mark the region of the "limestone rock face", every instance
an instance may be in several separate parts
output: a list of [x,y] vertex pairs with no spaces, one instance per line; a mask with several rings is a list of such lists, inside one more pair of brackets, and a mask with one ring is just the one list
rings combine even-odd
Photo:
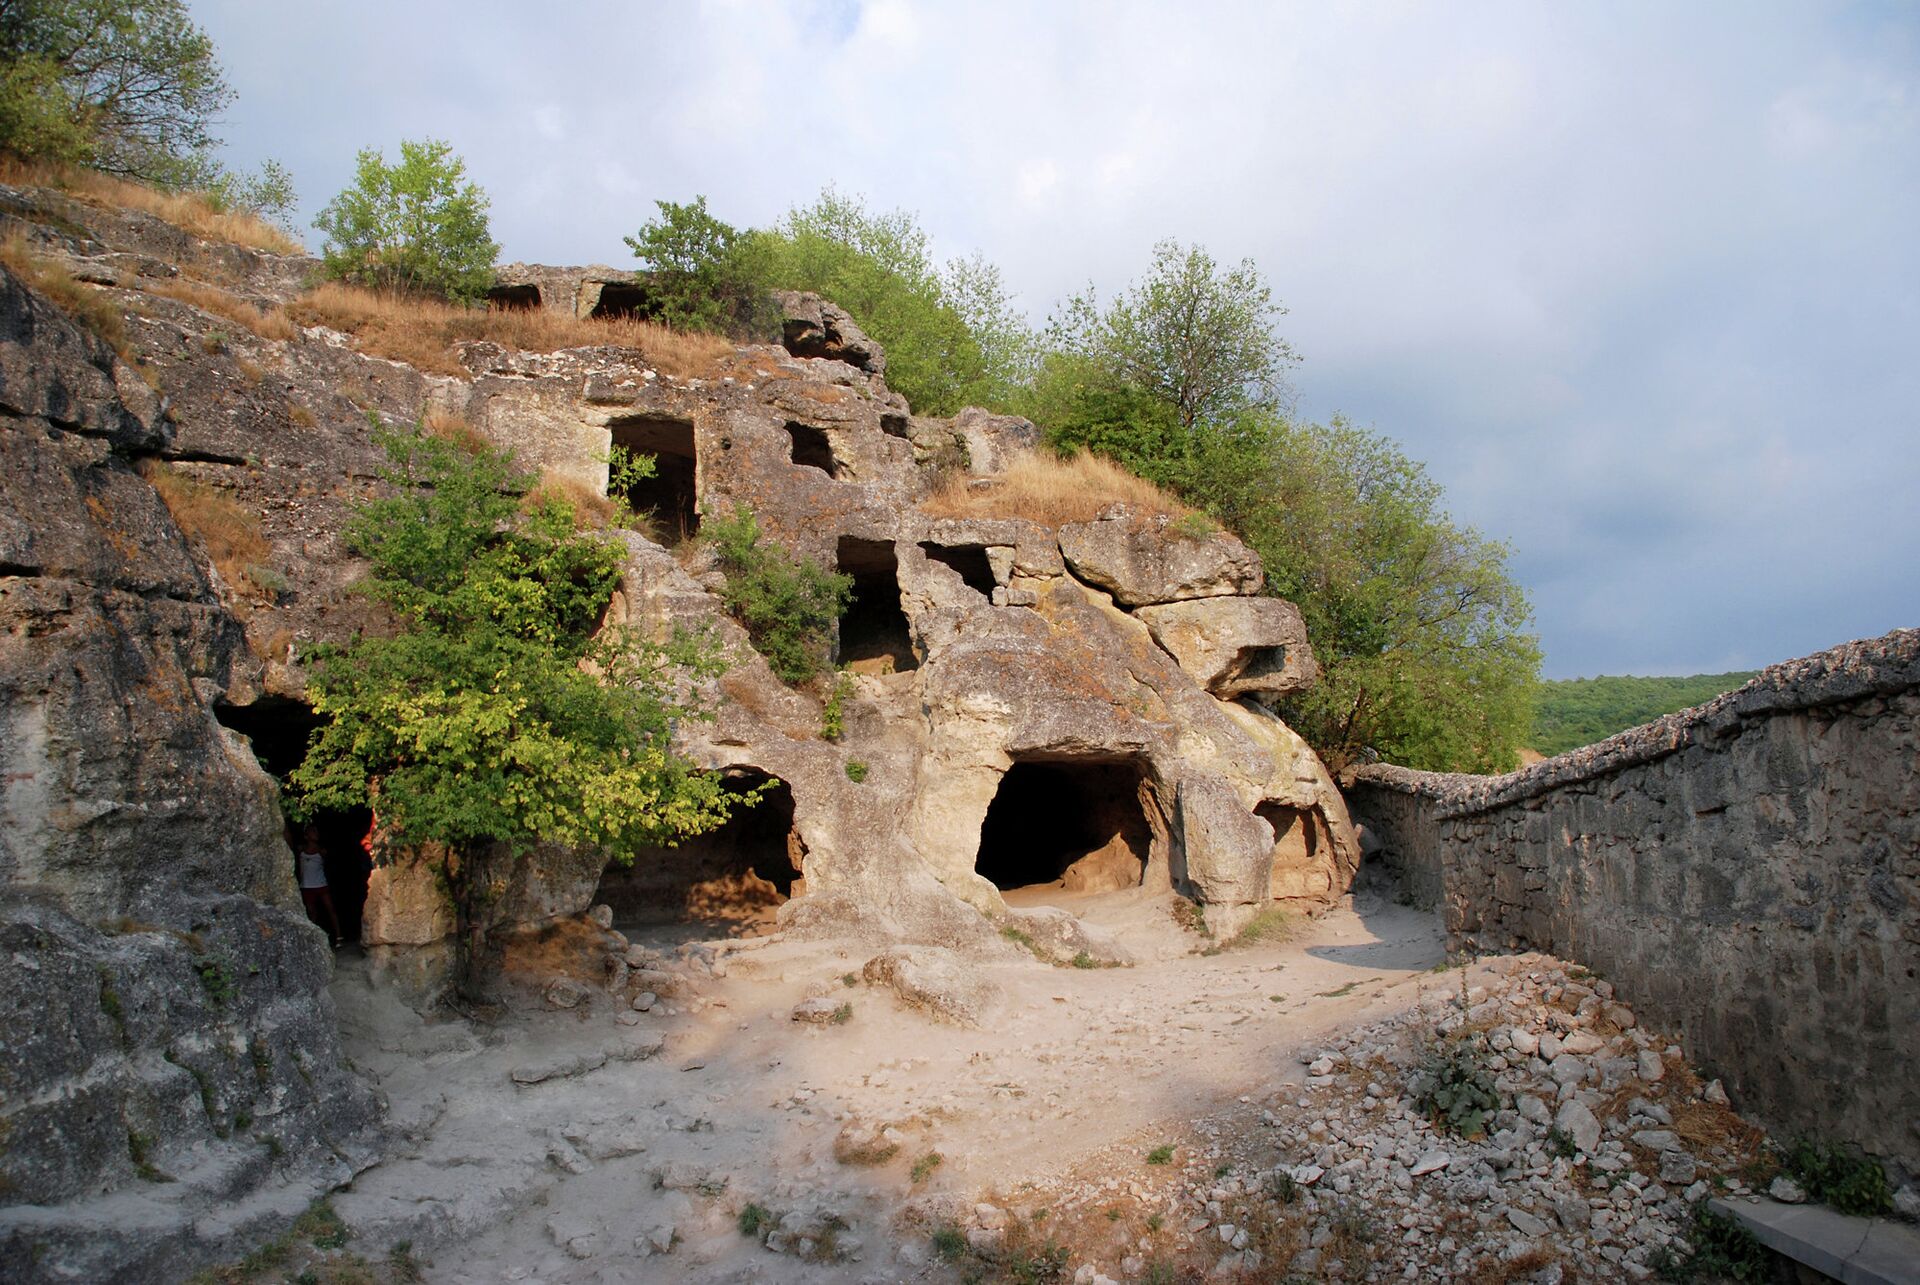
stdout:
[[883,349],[861,330],[850,314],[836,305],[813,294],[795,291],[776,291],[774,297],[783,314],[782,343],[794,356],[823,358],[843,362],[869,374],[884,375],[886,363]]
[[1196,537],[1179,530],[1174,520],[1163,515],[1143,516],[1120,506],[1091,522],[1067,523],[1059,529],[1059,543],[1068,566],[1079,579],[1110,592],[1119,606],[1132,607],[1229,595],[1258,593],[1264,581],[1257,555],[1225,531]]
[[[374,1159],[377,1109],[370,1094],[344,1066],[325,986],[330,970],[324,938],[302,915],[272,780],[214,710],[258,696],[263,666],[170,512],[127,457],[172,446],[151,389],[98,340],[0,268],[0,782],[0,1045],[0,1274],[14,1280],[175,1275],[221,1248],[198,1240],[196,1221],[269,1183],[294,1179],[322,1190]],[[144,1203],[138,1220],[106,1212],[135,1198]]]
[[[781,928],[870,944],[869,977],[950,1020],[978,1021],[994,1000],[972,966],[1011,950],[1000,930],[1015,925],[1052,958],[1123,962],[1128,948],[1060,910],[1010,910],[1001,890],[1035,885],[1132,898],[1195,897],[1222,932],[1278,899],[1313,911],[1345,893],[1360,853],[1338,792],[1310,748],[1256,700],[1307,682],[1312,659],[1285,604],[1261,598],[1258,559],[1238,541],[1114,505],[1095,521],[1059,524],[1025,512],[943,517],[934,493],[982,495],[1037,437],[1029,422],[970,409],[950,418],[919,417],[886,385],[881,347],[830,302],[789,295],[783,345],[742,346],[694,374],[667,374],[640,350],[606,345],[538,354],[464,341],[435,374],[358,350],[350,337],[321,327],[262,333],[143,287],[184,273],[262,305],[290,301],[311,261],[191,244],[155,221],[0,187],[0,232],[22,234],[126,312],[126,342],[147,375],[0,272],[0,899],[0,982],[27,996],[53,975],[74,1022],[0,1070],[4,1189],[54,1212],[0,1209],[0,1274],[39,1253],[49,1273],[111,1277],[133,1252],[169,1271],[196,1262],[191,1202],[242,1199],[267,1178],[262,1164],[232,1162],[233,1182],[160,1184],[182,1214],[159,1231],[104,1234],[95,1200],[139,1181],[134,1150],[165,1173],[239,1147],[241,1110],[285,1148],[280,1177],[325,1182],[359,1164],[374,1108],[339,1061],[323,989],[327,956],[301,915],[272,780],[231,725],[261,729],[302,706],[312,648],[392,626],[352,585],[364,570],[341,536],[353,504],[384,486],[368,419],[457,421],[586,501],[605,493],[611,445],[655,455],[658,476],[630,499],[653,518],[615,536],[627,553],[609,623],[663,638],[678,627],[703,631],[731,662],[720,679],[686,687],[714,716],[677,725],[677,747],[699,765],[767,798],[711,844],[651,854],[636,898],[596,853],[544,849],[490,873],[493,925],[508,930],[662,899],[674,881],[775,903]],[[856,582],[826,658],[846,671],[829,740],[826,684],[783,685],[722,608],[723,573],[696,535],[701,513],[751,506],[767,536]],[[449,917],[420,866],[376,870],[365,912],[371,979],[411,995],[431,994],[446,964]],[[642,280],[608,269],[507,271],[496,307],[554,307],[583,317],[644,306]],[[203,533],[168,511],[148,479],[163,466],[259,524],[260,547],[221,570]],[[183,1098],[176,1063],[147,1056],[162,1029],[187,1065],[201,1047],[262,1048],[259,1075]],[[80,1168],[51,1141],[66,1133],[89,1139]],[[144,1005],[121,1042],[103,984],[125,1013]],[[697,863],[740,858],[717,882]]]
[[1136,612],[1155,638],[1196,682],[1218,697],[1281,696],[1307,689],[1319,678],[1299,610],[1292,604],[1275,598],[1223,597],[1144,606]]

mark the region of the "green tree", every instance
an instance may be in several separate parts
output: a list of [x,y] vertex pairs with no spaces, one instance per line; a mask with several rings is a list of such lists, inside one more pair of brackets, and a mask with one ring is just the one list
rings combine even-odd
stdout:
[[888,353],[887,382],[922,413],[946,415],[972,404],[997,408],[1009,405],[1028,360],[1030,341],[1024,323],[1011,307],[996,269],[979,259],[956,261],[943,270],[934,262],[926,234],[908,212],[870,213],[860,199],[843,196],[829,188],[810,206],[793,209],[765,241],[769,278],[775,287],[816,292],[847,310]]
[[[1283,408],[1288,396],[1286,372],[1297,359],[1290,346],[1275,334],[1272,323],[1285,312],[1250,259],[1231,269],[1222,269],[1204,249],[1167,240],[1155,245],[1153,262],[1144,280],[1129,287],[1103,310],[1091,288],[1069,300],[1049,328],[1048,347],[1057,357],[1051,376],[1069,380],[1067,391],[1093,383],[1128,386],[1165,404],[1185,431],[1203,424],[1220,424],[1251,408]],[[1056,407],[1062,393],[1052,389]]]
[[673,328],[727,334],[740,339],[764,340],[777,331],[777,314],[769,293],[766,241],[756,234],[742,232],[708,213],[705,196],[697,196],[691,204],[656,201],[660,216],[644,224],[637,235],[624,238],[649,274],[649,294],[658,309],[658,319]]
[[210,153],[217,140],[209,133],[212,120],[232,99],[209,38],[190,20],[183,0],[0,0],[0,149],[31,159],[80,164],[169,188],[201,186],[219,172]]
[[778,542],[764,536],[753,511],[743,505],[725,517],[709,514],[702,524],[701,537],[712,543],[726,577],[721,599],[746,630],[753,644],[781,679],[790,684],[806,681],[826,669],[827,653],[840,612],[845,608],[853,585],[851,576],[825,570],[810,558],[795,555]]
[[639,849],[710,829],[725,819],[730,801],[717,776],[700,773],[670,748],[674,722],[706,711],[675,702],[676,679],[711,677],[720,666],[695,639],[650,645],[617,628],[596,628],[618,582],[623,550],[617,542],[582,532],[571,505],[551,495],[526,499],[531,478],[514,472],[509,452],[467,450],[417,429],[387,430],[375,420],[376,438],[394,463],[383,473],[394,493],[359,506],[346,531],[350,546],[373,563],[363,590],[393,610],[402,628],[392,637],[365,637],[320,659],[308,690],[323,724],[288,784],[294,812],[365,806],[375,809],[389,856],[408,851],[431,863],[453,906],[463,988],[476,989],[487,952],[487,906],[498,891],[502,868],[543,842],[601,851],[629,863]]
[[1235,525],[1266,565],[1269,591],[1300,606],[1324,674],[1320,683],[1291,704],[1288,718],[1337,770],[1371,750],[1390,761],[1428,770],[1500,771],[1512,768],[1530,727],[1540,656],[1525,592],[1509,578],[1506,546],[1454,523],[1442,509],[1442,488],[1393,442],[1337,418],[1328,426],[1274,419],[1263,425],[1266,499],[1245,506]]
[[276,159],[266,159],[256,173],[235,172],[221,169],[205,187],[206,195],[218,208],[250,214],[273,223],[291,236],[298,236],[292,217],[297,198],[290,171]]
[[402,141],[400,163],[390,166],[376,149],[358,152],[356,182],[333,199],[313,224],[328,237],[322,252],[329,276],[369,287],[420,291],[467,303],[478,301],[491,285],[499,247],[490,238],[487,215],[489,199],[478,185],[466,179],[465,165],[445,141]]

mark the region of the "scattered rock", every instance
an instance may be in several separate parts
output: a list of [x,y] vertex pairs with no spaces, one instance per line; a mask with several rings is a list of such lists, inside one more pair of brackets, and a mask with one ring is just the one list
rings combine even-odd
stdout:
[[998,987],[980,976],[962,957],[949,949],[929,946],[894,946],[867,961],[861,973],[868,983],[889,986],[903,1002],[938,1018],[963,1025],[977,1025],[998,994]]
[[1802,1204],[1808,1199],[1804,1189],[1791,1178],[1785,1175],[1779,1175],[1773,1180],[1768,1189],[1768,1195],[1779,1202],[1789,1204]]
[[562,977],[552,980],[546,987],[543,993],[546,1004],[559,1009],[574,1009],[591,999],[591,989],[574,979]]

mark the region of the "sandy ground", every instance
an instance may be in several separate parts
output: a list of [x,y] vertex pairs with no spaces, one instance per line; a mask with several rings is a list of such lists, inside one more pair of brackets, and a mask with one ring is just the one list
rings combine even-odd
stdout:
[[[1130,968],[1072,970],[1021,957],[980,967],[1005,994],[979,1030],[939,1024],[856,980],[870,949],[774,939],[729,952],[724,977],[700,977],[696,994],[667,998],[636,1026],[622,1025],[610,996],[561,1012],[525,998],[497,1023],[426,1022],[368,983],[364,964],[345,960],[333,988],[353,1059],[378,1082],[404,1140],[396,1157],[365,1173],[333,1203],[367,1245],[412,1239],[432,1281],[942,1280],[913,1217],[1072,1172],[1104,1149],[1179,1127],[1304,1074],[1296,1052],[1336,1031],[1412,1006],[1444,952],[1437,918],[1364,895],[1282,942],[1195,955],[1196,939],[1173,925],[1166,899],[1132,893],[1080,900],[1045,898],[1115,932],[1143,961]],[[739,1213],[751,1203],[811,1234],[829,1226],[826,1246],[801,1238],[794,1252],[776,1255],[739,1231]],[[891,1127],[896,1152],[878,1164],[843,1163],[834,1144],[849,1124]],[[824,992],[853,1007],[844,1024],[801,1025],[790,1018],[796,1002]],[[516,1084],[515,1073],[555,1072],[536,1084]]]

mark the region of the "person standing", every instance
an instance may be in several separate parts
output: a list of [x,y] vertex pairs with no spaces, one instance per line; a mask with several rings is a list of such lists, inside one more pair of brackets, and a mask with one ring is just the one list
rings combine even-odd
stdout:
[[302,897],[309,919],[317,925],[328,929],[330,946],[337,948],[340,944],[340,930],[325,871],[325,859],[318,827],[310,822],[303,829],[301,842],[296,853],[296,869]]

